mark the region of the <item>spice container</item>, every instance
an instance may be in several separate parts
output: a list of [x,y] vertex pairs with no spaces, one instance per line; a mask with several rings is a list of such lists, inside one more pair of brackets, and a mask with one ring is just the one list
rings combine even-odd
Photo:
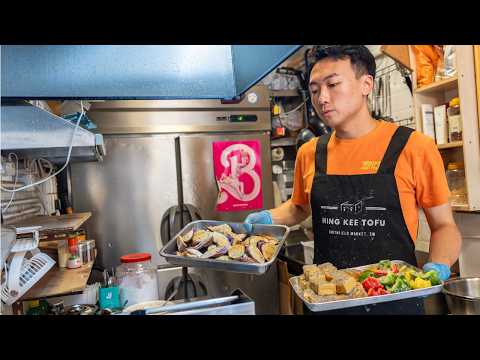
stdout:
[[95,256],[94,252],[95,246],[95,240],[90,240],[86,241],[80,241],[78,244],[78,255],[82,263],[82,264],[86,264],[94,260]]
[[82,263],[78,255],[78,239],[76,236],[72,236],[68,238],[68,248],[70,255],[67,262],[67,268],[72,269],[80,267]]
[[87,248],[89,261],[94,261],[95,259],[95,249],[96,245],[95,244],[95,240],[87,240]]
[[454,97],[449,103],[449,107],[447,110],[448,123],[449,133],[449,141],[452,142],[457,141],[461,141],[463,137],[462,128],[462,121],[460,109],[460,101],[458,97]]
[[58,256],[58,264],[60,268],[66,268],[68,259],[70,255],[68,248],[67,241],[68,240],[60,240],[59,239],[57,248]]
[[82,264],[86,264],[89,262],[88,249],[88,245],[86,241],[80,241],[78,244],[78,251],[80,260]]
[[465,177],[464,164],[459,162],[455,163],[449,163],[447,168],[446,175],[450,191],[450,199],[451,205],[468,205],[466,184]]
[[147,253],[136,253],[123,256],[120,259],[122,264],[118,266],[116,271],[117,275],[117,280],[120,291],[120,299],[122,307],[128,306],[147,301],[158,300],[158,290],[156,268],[151,262],[151,255]]

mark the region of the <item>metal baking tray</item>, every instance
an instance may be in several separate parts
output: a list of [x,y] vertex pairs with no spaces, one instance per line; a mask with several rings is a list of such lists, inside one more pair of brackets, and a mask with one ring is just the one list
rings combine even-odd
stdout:
[[177,236],[183,235],[193,229],[195,231],[201,229],[206,229],[207,226],[213,226],[225,224],[229,225],[235,233],[247,233],[243,223],[238,223],[221,221],[203,220],[198,220],[188,224],[177,234],[161,249],[160,254],[163,257],[171,264],[188,267],[205,268],[229,272],[253,274],[258,275],[264,274],[275,261],[289,233],[289,227],[281,225],[274,225],[252,224],[252,230],[248,235],[263,234],[267,234],[276,238],[279,242],[275,254],[269,261],[262,264],[248,263],[233,260],[225,261],[214,259],[202,259],[187,257],[176,255],[177,248],[176,241]]
[[[312,312],[318,312],[360,306],[380,303],[418,297],[423,297],[442,292],[443,283],[428,288],[411,290],[406,291],[393,294],[373,296],[361,298],[330,301],[319,303],[311,303],[305,300],[303,296],[303,292],[298,283],[300,276],[296,276],[289,279],[291,285],[297,295],[306,305]],[[391,262],[400,266],[406,265],[418,271],[422,270],[403,261],[398,260],[394,260]],[[363,271],[376,264],[371,264],[363,266],[351,268],[345,270],[358,270]]]

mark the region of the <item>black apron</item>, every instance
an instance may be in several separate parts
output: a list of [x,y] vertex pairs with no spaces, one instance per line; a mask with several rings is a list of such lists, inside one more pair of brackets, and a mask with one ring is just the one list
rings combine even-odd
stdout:
[[[311,193],[311,204],[314,235],[314,264],[330,262],[340,269],[376,263],[382,259],[401,260],[416,266],[415,247],[404,220],[394,173],[398,158],[413,130],[406,127],[399,127],[392,138],[376,174],[354,175],[327,175],[327,145],[331,134],[324,135],[319,138],[316,148],[315,176],[313,181]],[[318,315],[331,314],[423,314],[423,299],[414,298],[404,300],[317,313]],[[304,307],[306,313],[310,312]]]

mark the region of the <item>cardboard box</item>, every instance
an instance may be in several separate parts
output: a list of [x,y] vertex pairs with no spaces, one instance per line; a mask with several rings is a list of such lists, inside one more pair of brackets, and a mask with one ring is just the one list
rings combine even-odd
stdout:
[[440,145],[448,143],[448,134],[447,113],[447,109],[446,105],[440,105],[434,107],[434,112],[435,134],[435,139],[437,144]]
[[422,129],[424,134],[431,137],[435,140],[435,129],[434,118],[433,105],[429,104],[422,104],[421,106],[422,124]]

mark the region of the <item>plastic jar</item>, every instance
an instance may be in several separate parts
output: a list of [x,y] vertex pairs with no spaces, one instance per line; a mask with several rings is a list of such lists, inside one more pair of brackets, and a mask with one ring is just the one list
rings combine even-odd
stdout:
[[70,255],[68,248],[67,240],[59,240],[58,243],[58,249],[57,247],[58,255],[58,264],[60,268],[66,268],[67,266],[67,262]]
[[447,169],[446,174],[447,180],[451,194],[450,195],[450,200],[452,205],[464,205],[468,204],[466,184],[465,177],[464,164],[459,162],[454,163],[449,163]]
[[151,262],[151,255],[148,253],[136,253],[122,256],[120,260],[122,264],[116,268],[117,281],[119,286],[121,306],[124,307],[148,301],[158,300],[158,289],[156,268]]
[[447,110],[448,124],[449,132],[449,141],[451,142],[458,141],[462,141],[463,136],[462,125],[462,121],[460,109],[460,100],[457,96],[449,102],[449,106]]

